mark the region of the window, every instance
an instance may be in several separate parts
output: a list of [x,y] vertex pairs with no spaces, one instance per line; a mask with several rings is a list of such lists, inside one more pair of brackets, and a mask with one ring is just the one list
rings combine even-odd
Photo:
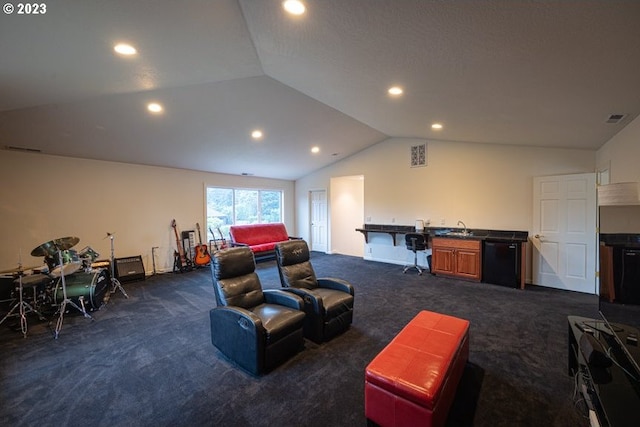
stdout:
[[210,239],[220,238],[220,235],[228,236],[229,225],[238,224],[273,223],[282,222],[282,191],[275,190],[241,189],[207,187],[207,234]]

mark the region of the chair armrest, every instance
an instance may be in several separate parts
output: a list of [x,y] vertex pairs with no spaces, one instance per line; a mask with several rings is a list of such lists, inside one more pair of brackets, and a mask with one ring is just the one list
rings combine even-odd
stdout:
[[250,245],[243,243],[233,242],[229,242],[230,246],[233,247],[247,247]]
[[295,294],[303,300],[305,311],[306,312],[310,311],[316,313],[323,313],[324,311],[322,300],[320,299],[309,290],[304,288],[288,287],[290,288],[283,288],[284,292]]
[[303,311],[304,304],[303,299],[299,296],[291,292],[285,292],[284,290],[274,289],[268,290],[263,290],[263,294],[267,303],[282,305],[294,309]]
[[354,293],[354,289],[352,285],[348,282],[344,280],[335,278],[318,278],[317,281],[319,287],[341,291],[348,293],[350,293],[353,297]]
[[238,307],[226,306],[224,307],[216,307],[210,310],[211,342],[217,348],[226,356],[248,371],[255,375],[262,371],[264,362],[263,358],[265,342],[265,330],[261,320],[256,315],[245,309]]
[[288,239],[291,240],[302,240],[302,237],[300,237],[288,236]]
[[248,331],[253,331],[252,333],[254,334],[259,331],[264,332],[264,327],[260,318],[253,313],[241,307],[231,306],[221,306],[210,309],[210,318],[213,326],[214,319],[221,324],[225,324],[232,327],[238,326]]

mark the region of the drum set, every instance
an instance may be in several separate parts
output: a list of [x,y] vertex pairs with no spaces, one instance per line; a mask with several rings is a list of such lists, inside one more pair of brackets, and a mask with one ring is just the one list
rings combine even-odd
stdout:
[[[24,269],[20,260],[16,269],[0,272],[13,278],[13,287],[9,296],[14,303],[8,313],[0,320],[0,324],[12,317],[19,317],[21,331],[26,339],[28,326],[26,318],[27,313],[34,313],[42,320],[46,320],[45,315],[52,315],[51,322],[56,319],[54,338],[58,338],[65,315],[73,308],[85,317],[93,320],[89,312],[97,310],[109,301],[110,294],[118,289],[128,298],[119,282],[113,275],[113,240],[111,236],[111,261],[98,261],[99,254],[88,246],[79,251],[71,249],[79,243],[78,237],[66,237],[49,241],[33,249],[30,254],[35,257],[44,257],[42,268],[35,267]],[[111,266],[111,272],[107,267]],[[112,288],[109,293],[110,284]]]

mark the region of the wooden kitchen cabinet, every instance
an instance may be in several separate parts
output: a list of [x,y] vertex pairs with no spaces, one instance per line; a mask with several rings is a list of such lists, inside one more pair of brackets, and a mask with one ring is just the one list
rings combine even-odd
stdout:
[[481,241],[472,239],[463,239],[434,237],[432,240],[432,259],[431,272],[435,274],[439,274],[477,281],[481,281]]

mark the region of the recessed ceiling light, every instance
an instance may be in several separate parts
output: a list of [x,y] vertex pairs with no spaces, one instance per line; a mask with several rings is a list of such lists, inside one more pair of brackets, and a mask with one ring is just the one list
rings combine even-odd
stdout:
[[147,108],[150,112],[155,113],[159,113],[163,111],[163,109],[162,105],[158,103],[152,102],[147,105]]
[[394,86],[388,89],[388,93],[391,95],[397,96],[402,94],[403,93],[403,89],[401,87],[397,86]]
[[263,135],[262,131],[260,130],[253,130],[251,134],[252,138],[256,140],[262,139]]
[[284,9],[289,13],[295,15],[301,15],[305,13],[306,9],[305,5],[300,1],[298,0],[287,0],[282,3]]
[[431,126],[431,128],[435,130],[439,130],[443,128],[443,125],[439,123],[433,123]]
[[121,43],[114,46],[114,51],[119,54],[127,56],[135,55],[137,52],[136,48],[131,45],[125,43]]
[[311,148],[311,152],[315,154],[318,153],[319,153],[320,149],[319,147],[315,146]]

